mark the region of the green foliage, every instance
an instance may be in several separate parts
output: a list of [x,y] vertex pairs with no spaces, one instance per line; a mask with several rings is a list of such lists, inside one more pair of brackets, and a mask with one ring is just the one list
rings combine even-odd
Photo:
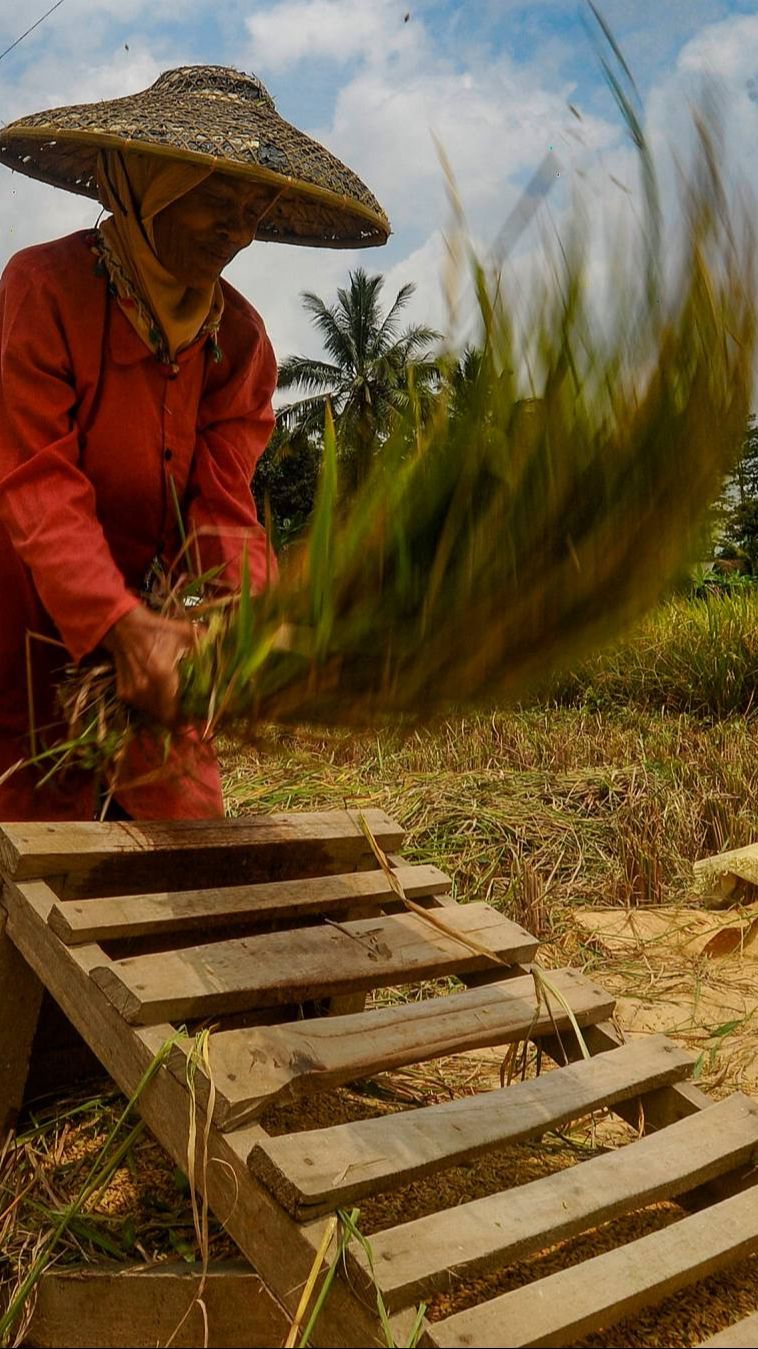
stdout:
[[593,711],[632,706],[678,714],[687,713],[717,719],[737,714],[748,715],[755,713],[758,684],[758,587],[747,581],[732,594],[713,594],[702,600],[675,597],[656,610],[619,643],[542,686],[539,698],[552,703],[581,706]]
[[749,570],[758,575],[758,425],[754,414],[748,418],[740,455],[733,470],[728,476],[713,512],[715,531],[718,541],[717,551],[720,557],[730,559],[744,556],[749,563]]
[[270,517],[275,547],[282,548],[298,536],[309,520],[315,499],[321,460],[320,438],[306,433],[295,432],[290,435],[280,423],[256,470],[253,485],[259,519],[263,521]]
[[327,360],[292,355],[279,366],[279,389],[299,389],[304,396],[280,409],[278,421],[283,442],[290,436],[317,442],[323,432],[325,409],[328,402],[334,414],[338,451],[344,466],[345,486],[352,491],[365,480],[375,455],[400,419],[407,418],[416,400],[426,405],[437,380],[437,367],[428,350],[439,336],[427,325],[413,324],[399,332],[399,320],[414,291],[413,284],[404,284],[386,313],[381,312],[381,294],[385,279],[380,275],[369,276],[361,267],[350,274],[348,287],[338,289],[336,302],[328,306],[319,296],[307,291],[301,297],[327,352]]

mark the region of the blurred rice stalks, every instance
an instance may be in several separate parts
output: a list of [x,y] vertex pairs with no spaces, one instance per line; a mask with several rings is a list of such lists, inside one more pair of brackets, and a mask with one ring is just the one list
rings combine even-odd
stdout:
[[[753,319],[749,232],[741,219],[732,230],[725,208],[712,135],[701,122],[698,158],[688,190],[678,284],[646,286],[635,296],[616,295],[614,334],[601,346],[594,337],[584,258],[577,232],[552,285],[546,285],[523,330],[514,330],[502,279],[474,263],[481,327],[481,358],[467,394],[465,415],[454,415],[444,391],[429,426],[417,428],[413,447],[400,432],[382,450],[370,479],[345,509],[339,506],[332,429],[326,428],[324,474],[309,536],[299,550],[286,556],[279,587],[258,600],[211,614],[207,635],[185,669],[185,710],[213,727],[233,720],[314,720],[337,724],[369,722],[391,713],[423,718],[456,706],[512,700],[546,673],[584,654],[652,606],[691,552],[702,516],[738,450],[748,408],[752,371]],[[518,376],[528,352],[536,396],[525,400]]]
[[[654,173],[637,117],[619,95],[643,164],[645,226],[637,279],[619,256],[601,339],[593,315],[580,217],[522,324],[513,318],[502,276],[472,259],[480,329],[478,356],[462,401],[449,370],[429,423],[399,429],[377,455],[372,475],[349,502],[340,502],[333,427],[327,418],[323,471],[312,523],[304,543],[286,554],[277,588],[251,600],[245,585],[238,602],[198,607],[208,626],[183,668],[183,711],[213,735],[223,726],[243,738],[261,721],[356,725],[399,716],[419,721],[453,709],[512,701],[614,635],[656,602],[696,546],[702,517],[739,450],[751,393],[754,337],[752,239],[744,208],[728,211],[720,177],[716,119],[699,118],[694,166],[682,183],[681,234],[662,247]],[[139,720],[117,705],[109,669],[104,667],[71,684],[63,696],[72,736],[51,760],[114,764]]]

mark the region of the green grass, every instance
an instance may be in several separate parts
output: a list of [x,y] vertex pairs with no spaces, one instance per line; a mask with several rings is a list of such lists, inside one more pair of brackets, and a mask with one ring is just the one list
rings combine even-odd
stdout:
[[651,613],[620,643],[580,664],[569,674],[552,680],[542,691],[544,701],[606,709],[631,705],[677,713],[693,713],[706,718],[723,718],[737,713],[748,717],[755,711],[758,686],[758,586],[732,596],[712,597],[707,600],[674,599]]

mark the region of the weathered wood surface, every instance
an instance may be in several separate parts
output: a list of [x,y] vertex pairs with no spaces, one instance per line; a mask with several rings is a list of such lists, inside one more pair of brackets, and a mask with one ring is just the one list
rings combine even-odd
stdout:
[[[376,868],[376,861],[356,816],[346,811],[277,814],[222,821],[187,820],[166,822],[29,822],[0,825],[0,872],[15,880],[56,878],[55,887],[61,898],[197,888],[204,885],[224,886]],[[373,809],[363,812],[367,824],[385,850],[399,847],[405,834],[382,810]]]
[[[371,1239],[373,1269],[389,1310],[411,1305],[472,1278],[520,1260],[537,1251],[635,1209],[676,1196],[742,1164],[758,1159],[758,1103],[738,1093],[660,1132],[590,1160],[503,1193],[487,1196],[374,1234]],[[365,1252],[351,1247],[348,1259],[368,1290],[372,1281]]]
[[[256,926],[276,920],[343,913],[357,905],[371,909],[398,902],[382,870],[376,870],[251,885],[122,896],[55,903],[50,913],[49,924],[59,937],[68,944],[178,932],[207,931],[230,924]],[[397,875],[408,897],[415,900],[449,890],[452,882],[436,867],[426,865],[398,867]]]
[[704,1342],[700,1345],[698,1349],[754,1349],[758,1342],[758,1311],[754,1315],[747,1317]]
[[357,1200],[364,1194],[381,1192],[501,1146],[536,1136],[600,1107],[635,1096],[688,1075],[695,1059],[662,1036],[653,1036],[606,1054],[510,1087],[391,1116],[375,1118],[297,1134],[260,1138],[250,1154],[251,1171],[264,1181],[288,1211],[302,1217],[327,1212]]
[[[88,975],[97,947],[65,948],[48,928],[47,919],[54,894],[44,882],[7,887],[8,933],[106,1067],[125,1095],[131,1095],[171,1030],[169,1025],[136,1030],[127,1026]],[[201,1189],[206,1183],[210,1207],[259,1274],[291,1312],[296,1308],[303,1282],[309,1275],[321,1236],[321,1223],[305,1229],[293,1222],[251,1174],[245,1162],[262,1129],[256,1124],[234,1133],[222,1134],[213,1126],[209,1131],[207,1172],[201,1154],[202,1128],[197,1131],[196,1175]],[[177,1165],[186,1172],[191,1105],[187,1088],[168,1072],[162,1072],[141,1097],[138,1111]],[[314,1344],[328,1344],[339,1349],[353,1349],[356,1342],[370,1346],[385,1343],[375,1316],[341,1279],[336,1281],[322,1314]],[[409,1315],[398,1336],[406,1336],[412,1319]]]
[[[403,914],[262,934],[156,954],[149,954],[112,962],[93,970],[92,977],[131,1024],[209,1016],[320,998],[486,967],[490,961],[415,914]],[[486,946],[490,952],[509,962],[532,959],[538,941],[486,904],[471,904],[446,912],[445,921],[452,929]]]
[[[402,1004],[353,1015],[334,1016],[265,1027],[215,1032],[210,1038],[210,1061],[215,1091],[214,1119],[221,1128],[238,1127],[270,1105],[395,1068],[449,1054],[513,1042],[551,1032],[555,1024],[568,1035],[572,1033],[566,1011],[553,999],[552,1016],[537,1000],[531,975],[437,998]],[[614,998],[573,969],[551,971],[551,978],[570,1005],[580,1025],[585,1026],[612,1015]],[[178,1045],[169,1065],[183,1080],[186,1070],[186,1055]],[[207,1100],[207,1086],[200,1099]]]
[[608,1327],[758,1250],[758,1204],[752,1191],[746,1191],[699,1213],[685,1218],[628,1244],[493,1299],[426,1328],[421,1344],[449,1349],[468,1349],[472,1346],[542,1346],[570,1346],[597,1329]]
[[122,1270],[87,1268],[63,1271],[48,1269],[40,1280],[32,1318],[23,1343],[33,1349],[148,1349],[170,1342],[174,1347],[205,1345],[210,1349],[262,1349],[284,1342],[290,1321],[256,1273],[241,1260],[210,1265],[202,1292],[207,1323],[196,1300],[200,1289],[200,1269],[171,1263],[152,1266],[128,1266]]
[[6,930],[5,913],[0,908],[0,1144],[14,1126],[24,1095],[29,1069],[31,1051],[41,1006],[43,987],[38,977],[17,949]]

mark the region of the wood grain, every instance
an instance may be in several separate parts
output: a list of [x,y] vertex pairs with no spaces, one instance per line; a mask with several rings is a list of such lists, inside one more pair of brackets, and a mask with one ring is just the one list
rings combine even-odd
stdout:
[[505,1294],[426,1328],[421,1344],[454,1349],[491,1346],[569,1346],[599,1328],[606,1328],[758,1250],[758,1204],[752,1191],[746,1191],[697,1214],[685,1218],[626,1245]]
[[[309,1000],[487,967],[488,958],[472,951],[419,916],[404,914],[269,933],[114,961],[92,971],[92,977],[131,1025],[205,1017]],[[510,962],[532,959],[537,947],[537,940],[485,904],[470,904],[446,912],[446,924],[485,946],[495,955]]]
[[[48,928],[47,917],[54,895],[44,883],[32,883],[22,886],[7,886],[8,933],[104,1065],[126,1096],[131,1095],[171,1030],[170,1025],[137,1030],[127,1026],[88,975],[96,947],[65,948]],[[212,1126],[208,1137],[208,1167],[204,1170],[201,1153],[202,1127],[198,1127],[196,1172],[200,1186],[206,1183],[210,1207],[250,1262],[287,1308],[294,1312],[302,1285],[310,1272],[321,1235],[321,1223],[304,1230],[291,1220],[263,1187],[254,1180],[245,1161],[261,1129],[254,1124],[234,1133],[222,1134]],[[139,1112],[177,1165],[186,1172],[191,1108],[188,1090],[170,1073],[163,1070],[139,1100]],[[337,1280],[319,1321],[320,1341],[344,1349],[352,1349],[356,1341],[369,1346],[384,1344],[376,1317],[342,1280]],[[406,1335],[411,1319],[409,1315],[398,1336]]]
[[200,1286],[200,1269],[174,1263],[103,1270],[91,1266],[76,1270],[46,1270],[39,1282],[33,1314],[23,1342],[38,1349],[57,1349],[64,1344],[74,1349],[144,1349],[170,1341],[175,1347],[205,1345],[210,1349],[261,1349],[284,1342],[290,1321],[256,1273],[241,1261],[226,1261],[210,1265],[201,1294],[208,1322],[196,1302]]
[[[99,896],[232,885],[375,868],[377,864],[356,816],[346,811],[280,813],[232,820],[192,820],[149,822],[36,822],[10,823],[0,826],[0,872],[15,880],[54,878],[56,892],[63,898]],[[380,809],[363,811],[368,826],[385,850],[400,847],[404,831]]]
[[[486,1197],[373,1234],[371,1241],[373,1269],[389,1310],[416,1304],[436,1292],[445,1292],[466,1280],[519,1261],[537,1251],[628,1212],[689,1190],[758,1157],[758,1103],[738,1093],[664,1130],[570,1168],[507,1191]],[[357,1246],[348,1254],[355,1273],[369,1291],[372,1279],[365,1253]]]
[[531,1081],[426,1108],[285,1136],[259,1139],[250,1155],[250,1167],[289,1211],[301,1217],[327,1212],[355,1201],[363,1195],[382,1192],[502,1146],[535,1136],[590,1111],[687,1076],[695,1059],[662,1036],[652,1036],[591,1060],[585,1060]]
[[[179,932],[208,931],[228,924],[256,926],[275,920],[325,915],[343,915],[357,904],[370,910],[397,900],[382,870],[376,870],[241,886],[219,887],[108,898],[58,902],[52,907],[48,921],[53,931],[68,944]],[[452,882],[438,868],[426,865],[398,867],[397,876],[409,898],[416,899],[449,891]]]
[[[492,1045],[506,1045],[530,1035],[533,1039],[557,1027],[571,1035],[569,1017],[555,999],[550,1013],[537,1003],[533,979],[526,976],[438,998],[404,1003],[359,1014],[323,1017],[279,1025],[217,1032],[210,1038],[210,1060],[215,1090],[215,1121],[222,1129],[238,1127],[271,1105],[409,1064]],[[583,1027],[612,1014],[614,998],[574,970],[551,971],[551,978]],[[169,1065],[183,1079],[186,1073],[186,1055],[178,1045]],[[200,1099],[207,1100],[207,1082]]]

